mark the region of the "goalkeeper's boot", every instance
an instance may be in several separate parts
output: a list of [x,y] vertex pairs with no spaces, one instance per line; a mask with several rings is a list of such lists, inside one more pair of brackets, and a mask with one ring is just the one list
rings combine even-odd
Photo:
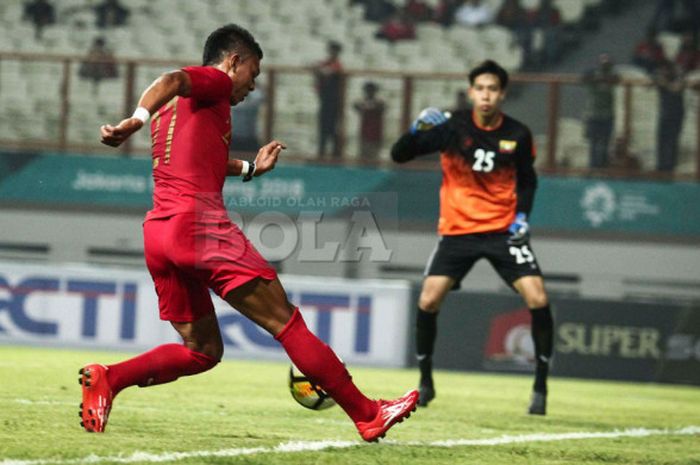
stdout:
[[113,400],[113,395],[112,390],[107,380],[107,367],[97,364],[88,364],[78,371],[80,375],[79,382],[82,386],[82,402],[80,406],[81,426],[88,432],[104,432],[107,423]]
[[546,415],[546,410],[547,394],[533,391],[530,405],[528,411],[529,414],[534,415]]
[[393,401],[379,400],[379,409],[374,419],[368,422],[357,422],[356,426],[363,439],[368,442],[375,442],[379,439],[384,437],[387,431],[394,425],[401,422],[410,416],[411,412],[415,411],[419,394],[417,390],[411,390],[401,397]]
[[419,398],[418,405],[421,407],[427,407],[429,402],[435,398],[436,394],[433,384],[425,382],[421,382],[419,388]]

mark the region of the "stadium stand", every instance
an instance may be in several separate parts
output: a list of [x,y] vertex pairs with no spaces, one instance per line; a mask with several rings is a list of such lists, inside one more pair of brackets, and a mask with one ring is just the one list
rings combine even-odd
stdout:
[[[395,76],[374,75],[378,71],[421,73],[442,72],[462,73],[486,57],[500,61],[510,71],[518,71],[523,64],[523,51],[509,29],[492,23],[479,29],[458,26],[446,27],[428,21],[416,24],[417,39],[392,44],[374,37],[379,24],[365,21],[362,4],[350,6],[346,0],[300,0],[292,2],[280,0],[238,0],[233,11],[230,2],[222,0],[122,0],[121,4],[130,11],[127,25],[105,29],[96,27],[92,3],[84,0],[66,0],[56,3],[56,23],[45,27],[41,38],[36,38],[33,25],[22,18],[23,0],[10,0],[0,3],[0,52],[23,52],[62,56],[84,56],[96,37],[103,37],[119,59],[157,59],[185,63],[198,62],[204,36],[227,17],[253,29],[265,52],[265,65],[308,67],[324,57],[327,40],[339,40],[346,46],[341,61],[350,72],[347,84],[346,103],[360,98],[363,81],[370,78],[377,81],[388,106],[386,115],[385,146],[389,146],[401,129],[402,81]],[[64,65],[59,61],[36,62],[5,59],[0,62],[1,139],[33,140],[49,143],[56,140],[61,109],[59,79]],[[310,75],[297,72],[276,76],[276,95],[275,136],[285,140],[301,154],[314,155],[318,98]],[[124,113],[125,83],[123,79],[102,81],[94,94],[91,83],[79,76],[79,63],[72,63],[69,96],[71,103],[67,138],[69,144],[88,145],[96,143],[94,129],[84,125],[84,121],[117,121]],[[413,110],[429,105],[450,107],[464,81],[416,79],[414,83]],[[655,117],[653,111],[636,112],[631,137],[631,151],[641,155],[645,169],[653,164],[655,140]],[[560,10],[564,27],[579,35],[591,13],[600,9],[603,0],[557,0],[553,3]],[[561,120],[559,138],[560,154],[578,153],[582,148],[580,123],[568,117]],[[357,115],[347,105],[344,115],[346,159],[357,155]],[[137,93],[161,72],[171,69],[173,65],[138,65],[135,86]],[[655,109],[656,94],[653,88],[634,88],[634,106]],[[669,57],[673,55],[681,42],[678,34],[664,31],[659,37]],[[686,124],[695,128],[696,94],[688,92]],[[144,132],[134,139],[133,149],[143,155],[150,146],[149,136]],[[681,144],[687,153],[694,144],[694,130],[683,131]],[[680,171],[692,172],[693,159],[681,158]],[[524,0],[520,3],[530,11],[539,8],[540,0]],[[635,68],[620,67],[624,76],[641,77]],[[542,32],[536,30],[534,48],[539,51],[543,46]],[[503,0],[487,0],[488,5],[496,12],[502,6]],[[577,155],[568,166],[583,166],[584,162]],[[623,88],[618,90],[617,106],[623,105]],[[126,65],[119,65],[119,76],[126,75]],[[426,3],[434,8],[439,1],[431,0]],[[386,147],[381,157],[387,158]]]

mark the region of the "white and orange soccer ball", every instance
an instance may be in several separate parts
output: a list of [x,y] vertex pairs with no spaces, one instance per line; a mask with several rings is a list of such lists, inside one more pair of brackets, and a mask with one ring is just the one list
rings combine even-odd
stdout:
[[315,385],[302,373],[298,369],[294,364],[291,364],[289,371],[289,383],[290,392],[294,400],[304,407],[313,410],[324,410],[337,404],[326,392],[322,390],[320,386]]

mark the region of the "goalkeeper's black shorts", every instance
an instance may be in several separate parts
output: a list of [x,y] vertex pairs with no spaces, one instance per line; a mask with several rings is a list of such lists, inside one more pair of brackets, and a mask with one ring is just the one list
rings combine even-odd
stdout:
[[535,255],[528,241],[518,246],[508,244],[509,233],[489,233],[441,236],[427,264],[424,275],[429,276],[451,276],[455,281],[454,289],[459,289],[461,281],[479,259],[484,258],[488,260],[502,279],[510,286],[519,278],[525,276],[542,276],[541,271]]

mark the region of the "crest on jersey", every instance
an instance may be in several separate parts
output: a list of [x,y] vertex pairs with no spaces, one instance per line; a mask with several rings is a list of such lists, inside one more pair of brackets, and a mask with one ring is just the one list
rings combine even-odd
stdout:
[[499,143],[499,152],[502,153],[514,153],[516,149],[517,145],[517,141],[509,140],[500,140]]

